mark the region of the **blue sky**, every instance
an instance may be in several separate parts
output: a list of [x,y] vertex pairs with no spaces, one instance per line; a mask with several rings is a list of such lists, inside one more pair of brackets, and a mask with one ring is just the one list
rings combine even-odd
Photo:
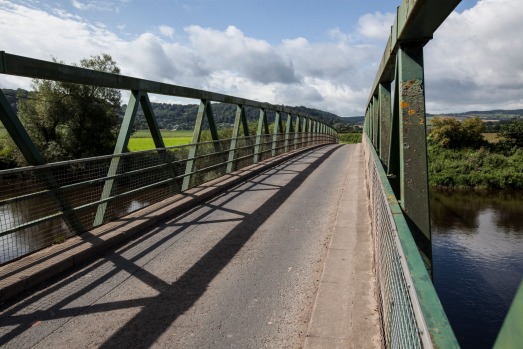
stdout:
[[[111,54],[121,68],[123,74],[219,92],[277,104],[302,105],[330,111],[342,116],[362,115],[385,45],[399,0],[333,0],[317,1],[273,0],[257,1],[235,0],[150,1],[126,0],[14,0],[10,1],[0,0],[0,49],[10,53],[48,60],[52,57],[71,63],[102,52]],[[436,113],[498,108],[512,109],[523,108],[523,48],[520,37],[523,27],[523,7],[520,0],[463,0],[425,48],[427,105],[428,112]],[[30,87],[30,80],[0,75],[0,87]],[[150,96],[153,101],[196,103],[191,100],[167,99],[161,96]]]
[[[370,1],[352,0],[302,1],[280,0],[251,1],[239,0],[205,0],[183,1],[176,0],[148,1],[102,1],[66,0],[53,2],[47,5],[48,9],[59,7],[70,13],[78,15],[93,22],[101,22],[117,33],[130,37],[149,31],[154,32],[161,25],[166,25],[174,29],[176,33],[183,33],[183,28],[194,24],[216,29],[223,30],[232,25],[238,28],[247,36],[265,40],[274,44],[284,39],[304,37],[311,41],[327,40],[329,31],[336,27],[345,33],[356,29],[358,18],[363,14],[377,12],[393,12],[396,5],[391,0],[376,0]],[[177,39],[183,40],[183,35],[177,35]]]

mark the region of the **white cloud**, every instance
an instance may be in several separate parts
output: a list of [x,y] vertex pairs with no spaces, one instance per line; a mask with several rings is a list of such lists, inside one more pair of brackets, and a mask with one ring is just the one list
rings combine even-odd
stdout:
[[161,25],[158,29],[159,29],[160,33],[164,36],[172,39],[174,35],[175,31],[175,29],[169,26],[165,25]]
[[[233,26],[220,30],[192,25],[176,36],[185,36],[181,42],[174,41],[175,30],[168,26],[159,26],[156,33],[146,33],[127,39],[109,30],[102,24],[91,23],[64,11],[45,11],[0,0],[0,31],[17,35],[0,35],[0,48],[10,53],[47,60],[52,56],[69,63],[103,52],[111,54],[121,68],[122,74],[218,92],[276,104],[303,105],[333,112],[343,116],[362,115],[384,48],[381,40],[387,36],[392,20],[388,14],[376,13],[362,16],[354,33],[345,33],[333,28],[329,42],[312,42],[303,37],[284,40],[276,45],[263,40],[246,36],[239,28]],[[442,26],[426,49],[425,57],[426,65],[427,107],[430,112],[493,108],[522,108],[523,50],[518,34],[523,32],[523,7],[519,6],[519,0],[482,0],[473,8],[461,14],[453,14]],[[30,80],[0,75],[0,87],[29,87]]]
[[103,11],[114,12],[118,13],[123,5],[129,0],[82,0],[83,1],[77,0],[72,0],[71,3],[76,9],[83,11],[95,10],[96,11]]
[[386,40],[390,35],[391,31],[391,27],[393,23],[395,18],[395,14],[391,13],[386,13],[377,12],[370,14],[366,14],[360,17],[358,21],[358,32],[365,38],[376,40]]
[[[175,33],[167,26],[160,27],[158,35],[146,33],[127,41],[101,25],[92,24],[63,12],[59,15],[0,1],[0,30],[4,30],[16,23],[19,36],[0,36],[0,47],[11,53],[44,59],[54,56],[66,62],[77,62],[82,58],[103,52],[111,54],[121,68],[122,74],[218,92],[276,104],[303,105],[331,111],[345,116],[362,114],[370,83],[374,77],[382,47],[368,45],[351,45],[349,36],[338,31],[339,36],[328,43],[311,43],[305,38],[286,40],[277,45],[247,36],[238,28],[231,26],[222,31],[198,26],[190,26],[184,29],[188,40],[183,43],[164,41]],[[0,77],[0,85],[7,87],[17,79]],[[41,41],[40,37],[52,37],[57,39]],[[26,78],[23,87],[27,88],[29,83]]]
[[290,61],[284,59],[275,47],[271,46],[268,42],[247,37],[237,28],[233,26],[229,26],[224,32],[208,28],[203,28],[199,26],[190,26],[185,29],[189,37],[191,47],[199,53],[204,60],[207,69],[211,71],[224,70],[229,70],[242,75],[256,82],[263,83],[279,82],[286,83],[293,83],[299,81]]
[[508,109],[523,108],[523,41],[520,36],[523,31],[523,7],[520,0],[480,0],[476,6],[461,13],[453,13],[434,35],[434,40],[426,46],[425,53],[428,106],[430,110],[439,112],[477,110],[484,110],[494,108]]

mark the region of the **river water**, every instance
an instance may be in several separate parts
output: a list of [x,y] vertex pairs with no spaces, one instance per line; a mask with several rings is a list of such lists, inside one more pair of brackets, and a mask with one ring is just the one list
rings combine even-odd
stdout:
[[462,348],[492,348],[497,335],[515,294],[523,275],[523,192],[489,192],[485,193],[465,192],[456,192],[450,193],[434,191],[431,195],[431,210],[432,220],[434,281],[436,289],[453,329]]

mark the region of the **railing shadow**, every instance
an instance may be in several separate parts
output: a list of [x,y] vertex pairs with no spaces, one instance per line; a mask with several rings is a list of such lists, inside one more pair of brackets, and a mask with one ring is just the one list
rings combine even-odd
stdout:
[[[282,171],[286,172],[289,166],[303,161],[307,157],[312,158],[322,149],[326,151],[311,162],[304,171],[297,173],[289,183],[280,188],[275,187],[276,193],[252,213],[239,218],[239,223],[232,229],[173,284],[169,284],[143,268],[137,263],[140,259],[176,239],[180,234],[196,224],[205,224],[204,218],[214,211],[221,210],[223,205],[248,191],[257,190],[256,185],[263,184],[264,176],[273,175],[265,173],[249,181],[251,185],[242,184],[202,205],[209,209],[185,224],[181,220],[195,213],[197,209],[193,209],[174,220],[158,226],[115,252],[108,253],[105,258],[78,272],[70,272],[63,280],[47,288],[41,287],[42,292],[34,292],[32,296],[7,310],[0,321],[0,327],[17,326],[0,338],[0,345],[7,343],[28,329],[36,321],[66,318],[79,315],[122,309],[141,307],[141,311],[102,344],[102,349],[132,344],[134,348],[149,348],[178,317],[192,307],[195,303],[206,291],[210,283],[240,250],[256,231],[328,157],[341,146],[326,148],[320,148],[306,153],[271,170],[276,175]],[[100,286],[123,270],[159,292],[157,296],[125,301],[63,308],[76,299]],[[48,309],[28,313],[21,315],[18,312],[51,295],[66,286],[70,277],[76,278],[87,275],[105,264],[111,264],[112,268],[105,267],[108,271],[94,281],[60,299]],[[175,231],[156,241],[147,248],[130,258],[126,258],[121,255],[146,240],[154,238],[156,232],[166,226],[176,227]],[[223,201],[224,195],[228,196],[224,203],[214,204],[219,200]],[[8,305],[1,305],[5,310]],[[16,300],[10,303],[15,304]]]

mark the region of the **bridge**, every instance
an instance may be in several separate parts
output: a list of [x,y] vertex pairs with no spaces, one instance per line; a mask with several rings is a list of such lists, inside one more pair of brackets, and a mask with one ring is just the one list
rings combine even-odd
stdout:
[[[404,0],[399,8],[368,102],[362,144],[339,145],[336,132],[326,123],[288,108],[216,93],[48,62],[1,52],[0,74],[112,88],[129,91],[129,99],[113,155],[47,164],[5,96],[0,92],[0,119],[29,166],[0,171],[0,264],[0,345],[8,347],[181,347],[434,348],[459,347],[431,281],[431,239],[428,202],[423,47],[460,0]],[[200,101],[191,143],[183,146],[165,147],[149,98],[153,94],[181,97]],[[511,348],[521,343],[523,291],[521,287],[496,342],[496,348]],[[139,152],[126,152],[136,115],[141,108],[157,149]],[[231,138],[222,139],[212,113],[216,101],[237,107]],[[246,116],[246,109],[259,111],[257,134],[250,134]],[[210,131],[211,141],[201,141],[204,128]],[[275,121],[270,133],[269,120]]]

